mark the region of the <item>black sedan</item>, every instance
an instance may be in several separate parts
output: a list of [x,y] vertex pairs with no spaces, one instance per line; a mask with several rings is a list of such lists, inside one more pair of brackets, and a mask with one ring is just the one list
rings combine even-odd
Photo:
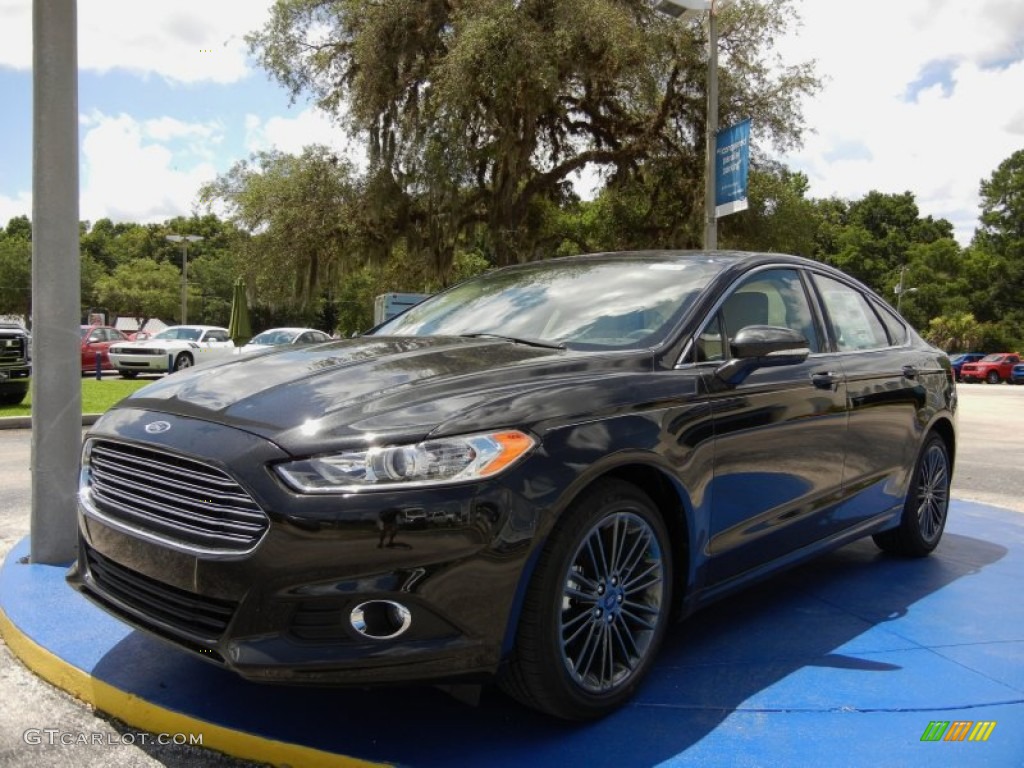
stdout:
[[98,421],[84,439],[80,493],[80,554],[68,580],[117,617],[253,680],[356,685],[397,682],[479,683],[493,678],[519,701],[559,717],[582,720],[604,715],[630,698],[648,672],[669,623],[757,579],[869,534],[886,552],[923,557],[938,545],[945,525],[956,440],[956,390],[948,357],[922,340],[879,296],[837,270],[798,257],[727,252],[643,252],[572,257],[496,270],[436,295],[361,337],[192,369],[142,388]]

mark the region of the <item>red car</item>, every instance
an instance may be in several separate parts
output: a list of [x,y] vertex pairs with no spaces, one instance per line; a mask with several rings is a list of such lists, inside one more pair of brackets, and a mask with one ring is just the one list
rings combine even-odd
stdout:
[[997,384],[1001,382],[1010,380],[1013,367],[1022,361],[1018,353],[994,353],[987,355],[978,361],[964,364],[961,369],[961,379],[966,382],[983,381],[992,384]]
[[113,370],[108,355],[108,350],[111,344],[128,340],[127,336],[115,328],[102,325],[81,325],[81,367],[82,373],[95,373],[97,356],[99,356],[102,370]]

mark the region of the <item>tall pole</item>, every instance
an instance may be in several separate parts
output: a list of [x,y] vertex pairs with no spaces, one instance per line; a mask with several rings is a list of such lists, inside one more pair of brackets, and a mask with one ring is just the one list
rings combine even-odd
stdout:
[[62,564],[74,559],[77,546],[76,512],[82,421],[80,361],[80,302],[78,108],[77,73],[77,0],[33,0],[33,170],[32,241],[32,321],[33,343],[31,477],[32,493],[30,559],[41,564]]
[[187,324],[187,261],[188,241],[184,240],[182,244],[182,268],[181,291],[181,325]]
[[180,324],[187,324],[187,275],[188,263],[187,259],[188,245],[191,242],[198,242],[204,239],[202,236],[194,235],[183,235],[171,234],[165,236],[168,241],[177,242],[182,242],[182,267],[181,290],[181,317]]
[[708,90],[707,113],[706,168],[704,249],[709,250],[717,249],[716,183],[716,165],[715,161],[717,140],[718,122],[718,36],[716,4],[715,0],[711,0],[708,13],[709,19],[709,45],[707,83]]
[[896,290],[897,296],[897,313],[901,312],[902,297],[904,292],[904,280],[906,268],[905,265],[901,267],[900,274],[899,283]]

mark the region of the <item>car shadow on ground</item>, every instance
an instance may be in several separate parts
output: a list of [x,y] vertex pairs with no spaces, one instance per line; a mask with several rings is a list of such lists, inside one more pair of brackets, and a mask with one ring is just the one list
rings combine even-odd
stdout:
[[702,740],[734,713],[886,711],[909,707],[942,707],[936,693],[934,645],[971,643],[973,623],[955,615],[963,605],[976,612],[999,611],[994,590],[977,590],[969,580],[1004,557],[1008,549],[991,542],[949,533],[932,558],[905,560],[879,553],[870,541],[858,542],[721,601],[672,628],[649,680],[630,705],[597,723],[560,723],[521,706],[490,687],[477,707],[471,707],[432,687],[333,689],[257,685],[177,651],[140,632],[131,632],[99,661],[93,676],[158,704],[201,719],[280,740],[365,759],[419,767],[463,765],[521,766],[530,762],[648,767],[676,756]]

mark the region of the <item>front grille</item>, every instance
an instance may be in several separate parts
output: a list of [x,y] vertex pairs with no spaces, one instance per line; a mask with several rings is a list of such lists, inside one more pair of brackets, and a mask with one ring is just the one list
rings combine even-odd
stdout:
[[89,547],[85,547],[85,559],[94,585],[91,595],[124,617],[153,631],[166,635],[168,629],[185,636],[194,642],[214,644],[227,628],[237,607],[234,602],[202,596],[164,584],[125,567],[101,555]]
[[146,538],[153,538],[180,550],[196,554],[229,555],[250,552],[268,529],[269,521],[262,509],[238,483],[223,471],[200,461],[146,447],[97,439],[91,443],[87,461],[87,482],[86,508],[91,515]]
[[0,337],[0,365],[11,365],[24,364],[27,358],[26,351],[27,339],[22,335],[11,337]]

